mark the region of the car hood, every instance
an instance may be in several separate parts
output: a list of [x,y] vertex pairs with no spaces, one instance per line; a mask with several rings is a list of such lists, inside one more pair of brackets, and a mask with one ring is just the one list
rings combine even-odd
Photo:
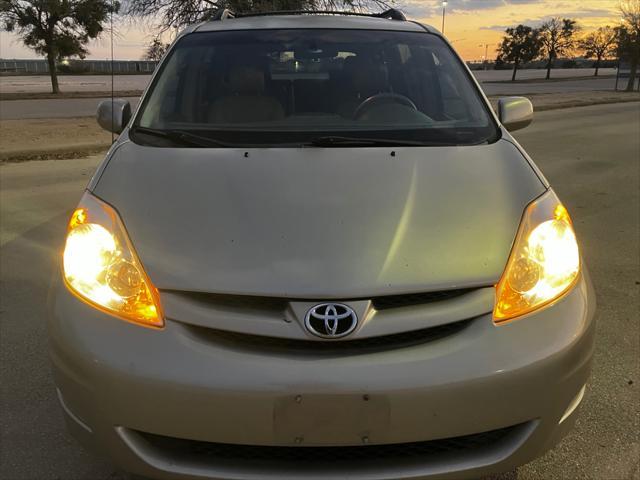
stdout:
[[128,141],[117,148],[94,186],[94,193],[117,209],[142,262],[154,285],[160,289],[303,298],[352,298],[496,284],[504,268],[525,206],[546,189],[513,143],[503,140],[493,144],[469,147],[329,148],[215,149],[144,147]]

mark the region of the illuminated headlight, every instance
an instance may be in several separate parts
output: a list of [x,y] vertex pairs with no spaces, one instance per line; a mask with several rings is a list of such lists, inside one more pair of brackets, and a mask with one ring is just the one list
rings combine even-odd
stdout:
[[580,268],[580,256],[577,241],[569,215],[552,190],[529,205],[525,212],[506,268],[496,288],[496,300],[493,317],[495,322],[499,323],[530,312],[547,304],[565,293],[574,283],[578,276]]
[[147,276],[129,240],[123,225],[117,213],[113,208],[86,192],[72,216],[69,225],[63,257],[63,274],[68,288],[83,300],[102,310],[126,320],[149,326],[161,327],[163,323],[157,291]]

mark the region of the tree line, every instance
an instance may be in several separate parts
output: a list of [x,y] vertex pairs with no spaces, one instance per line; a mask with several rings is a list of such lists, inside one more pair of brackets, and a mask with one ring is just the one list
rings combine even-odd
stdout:
[[[221,8],[228,8],[238,12],[294,10],[357,10],[386,8],[395,0],[129,0],[122,4],[117,0],[0,0],[0,25],[6,30],[18,34],[25,45],[45,57],[48,63],[53,94],[59,92],[56,65],[62,58],[77,56],[85,59],[88,41],[99,37],[109,26],[114,14],[120,13],[133,18],[151,18],[158,23],[158,31],[162,33],[172,28],[178,28],[210,17]],[[614,55],[629,61],[631,68],[628,90],[633,88],[640,58],[640,0],[623,0],[620,7],[621,23],[614,27],[603,27],[581,37],[579,24],[573,19],[554,18],[544,23],[538,28],[522,25],[506,29],[504,38],[498,50],[497,62],[513,63],[512,81],[516,79],[517,68],[540,57],[546,59],[547,80],[550,76],[554,61],[560,56],[579,49],[588,58],[595,58],[596,76],[601,61]],[[146,58],[158,60],[167,48],[158,35],[145,52]]]
[[505,30],[505,34],[498,49],[496,64],[507,63],[513,64],[511,81],[515,81],[518,68],[525,64],[538,59],[546,60],[546,79],[550,78],[554,62],[558,57],[578,51],[588,58],[595,58],[595,76],[597,76],[600,65],[604,59],[615,57],[628,61],[630,65],[630,75],[626,91],[633,91],[640,58],[640,0],[628,0],[620,4],[621,21],[616,27],[604,26],[581,36],[581,28],[576,20],[565,18],[553,18],[545,22],[537,29],[523,24]]

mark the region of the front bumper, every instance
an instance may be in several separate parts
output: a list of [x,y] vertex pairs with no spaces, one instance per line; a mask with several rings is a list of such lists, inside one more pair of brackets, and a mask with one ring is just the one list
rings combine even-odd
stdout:
[[[455,334],[423,345],[358,355],[299,356],[285,352],[266,356],[250,349],[217,344],[195,334],[182,324],[170,321],[160,332],[127,323],[87,306],[59,284],[51,290],[49,327],[51,354],[59,395],[70,430],[84,444],[106,454],[126,470],[153,478],[316,479],[471,478],[513,468],[529,461],[554,445],[572,425],[572,416],[558,423],[587,381],[593,349],[595,297],[586,271],[575,287],[558,301],[526,318],[496,328],[488,314],[474,319],[467,328]],[[338,462],[290,463],[279,457],[241,461],[200,456],[159,446],[148,439],[157,437],[171,442],[180,439],[229,445],[305,448],[403,444],[467,436],[506,428],[513,427],[497,442],[453,455],[450,451],[382,461],[358,461],[358,456]]]

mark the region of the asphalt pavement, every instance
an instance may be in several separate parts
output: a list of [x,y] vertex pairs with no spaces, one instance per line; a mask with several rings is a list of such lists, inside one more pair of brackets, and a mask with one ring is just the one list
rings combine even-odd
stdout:
[[[593,374],[574,430],[557,448],[541,458],[499,478],[512,480],[583,479],[640,480],[640,413],[639,394],[640,324],[638,320],[640,281],[640,104],[630,103],[539,112],[532,126],[515,134],[546,175],[572,214],[582,251],[591,272],[598,297],[597,342]],[[75,206],[99,158],[34,162],[0,165],[0,430],[0,478],[11,480],[42,479],[120,480],[124,476],[107,461],[83,452],[65,432],[47,360],[45,325],[45,304],[49,280],[59,256],[68,215]]]
[[[110,99],[110,97],[104,97],[102,98],[78,98],[56,99],[14,100],[0,101],[0,120],[27,119],[71,118],[76,117],[87,117],[96,115],[98,105],[101,101]],[[138,97],[127,98],[131,104],[133,109],[136,107],[139,101]]]
[[[59,75],[58,79],[61,91],[66,92],[111,92],[111,75]],[[23,93],[50,92],[51,82],[49,75],[29,75],[27,76],[0,76],[0,92],[5,93]],[[114,89],[122,91],[129,90],[141,90],[145,88],[152,75],[147,74],[145,75],[114,75]]]
[[[67,92],[75,91],[84,92],[109,92],[111,88],[111,77],[107,75],[59,75],[60,90]],[[0,92],[4,93],[35,92],[48,92],[50,88],[50,77],[46,75],[31,75],[29,76],[0,76]],[[147,75],[114,75],[114,90],[141,90],[145,88],[151,76]],[[474,73],[480,81],[500,81],[511,80],[511,70],[475,70]],[[584,77],[593,75],[594,69],[553,69],[552,78]],[[517,74],[517,79],[543,79],[547,71],[543,69],[520,69]],[[600,76],[615,75],[616,70],[612,68],[604,68],[599,71]]]
[[[589,92],[604,90],[613,91],[615,88],[615,77],[592,77],[590,78],[576,79],[556,81],[549,81],[541,80],[522,82],[481,82],[483,89],[487,95],[525,95],[555,93],[565,93],[584,92],[587,96]],[[622,89],[627,85],[621,81],[618,87]]]

